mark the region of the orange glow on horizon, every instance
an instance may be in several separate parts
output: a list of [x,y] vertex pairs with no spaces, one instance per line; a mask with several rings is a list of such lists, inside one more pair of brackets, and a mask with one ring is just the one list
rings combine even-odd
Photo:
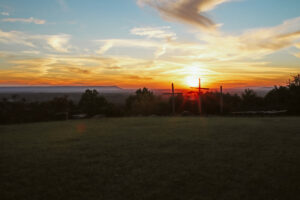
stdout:
[[[118,81],[119,79],[107,81],[98,81],[94,80],[86,81],[80,81],[80,83],[75,80],[52,80],[34,79],[30,80],[26,79],[22,79],[0,80],[0,87],[13,86],[117,86],[121,88],[127,89],[138,88],[146,87],[152,89],[168,89],[171,87],[171,83],[174,82],[176,89],[188,89],[191,87],[197,87],[199,83],[199,77],[193,76],[188,76],[182,79],[165,80],[149,81],[136,81],[128,80]],[[228,88],[243,87],[254,87],[258,86],[263,87],[271,87],[275,85],[286,85],[288,77],[284,77],[278,80],[262,80],[262,79],[258,81],[254,80],[232,80],[210,81],[200,77],[201,79],[201,87],[217,88],[221,85]]]
[[272,87],[275,85],[286,85],[288,79],[292,73],[288,71],[279,75],[273,73],[271,77],[266,78],[264,74],[261,75],[257,74],[232,74],[228,73],[210,74],[210,73],[195,67],[188,67],[183,69],[185,71],[173,72],[169,76],[161,75],[156,75],[150,76],[150,73],[146,76],[131,76],[119,74],[113,74],[88,73],[86,74],[73,72],[59,77],[51,74],[49,75],[40,74],[36,72],[30,72],[32,71],[24,72],[4,71],[0,72],[0,77],[3,77],[0,81],[0,87],[11,86],[117,86],[126,89],[130,89],[146,87],[150,89],[170,89],[172,81],[175,85],[175,89],[190,89],[190,87],[197,87],[199,78],[201,78],[201,86],[209,88],[219,88],[221,84],[225,88],[248,87],[254,87],[258,86],[263,87]]

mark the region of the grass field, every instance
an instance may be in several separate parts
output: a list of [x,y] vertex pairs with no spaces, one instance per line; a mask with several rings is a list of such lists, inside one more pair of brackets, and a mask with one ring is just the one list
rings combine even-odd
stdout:
[[42,123],[4,126],[0,126],[0,199],[27,199],[31,200],[40,199],[70,199],[137,200],[149,199],[154,200],[198,199],[243,200],[279,200],[298,199],[300,195],[300,118],[161,118],[137,118],[107,119],[76,121]]

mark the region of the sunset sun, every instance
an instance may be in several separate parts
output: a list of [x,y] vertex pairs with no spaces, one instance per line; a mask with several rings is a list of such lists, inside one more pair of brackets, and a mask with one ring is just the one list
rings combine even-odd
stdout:
[[199,83],[199,77],[193,76],[190,76],[186,77],[186,83],[188,87],[197,87]]
[[203,67],[198,65],[194,65],[186,68],[186,72],[187,76],[185,78],[185,85],[187,85],[189,87],[198,87],[199,85],[199,78],[201,78],[201,82],[203,82],[203,80],[206,75],[205,71],[200,67]]

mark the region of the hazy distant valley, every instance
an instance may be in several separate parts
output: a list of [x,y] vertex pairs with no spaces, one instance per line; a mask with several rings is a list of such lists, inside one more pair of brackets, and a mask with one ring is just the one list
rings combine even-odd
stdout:
[[[76,103],[79,101],[82,94],[85,90],[90,89],[95,89],[102,95],[110,102],[116,104],[124,104],[127,97],[134,93],[137,89],[124,89],[117,86],[35,86],[31,87],[0,87],[0,99],[6,98],[11,100],[12,98],[19,99],[25,99],[29,102],[42,101],[47,101],[51,100],[56,97],[68,96],[68,98]],[[273,88],[270,87],[249,87],[252,89],[260,96],[264,96],[264,95]],[[247,88],[232,88],[226,89],[223,90],[227,93],[235,94],[240,94]],[[170,89],[153,89],[152,91],[157,95],[163,95],[163,93],[170,92]],[[186,89],[177,89],[176,93],[177,92],[181,92],[183,93],[189,91]],[[215,91],[218,89],[214,88],[209,91]]]

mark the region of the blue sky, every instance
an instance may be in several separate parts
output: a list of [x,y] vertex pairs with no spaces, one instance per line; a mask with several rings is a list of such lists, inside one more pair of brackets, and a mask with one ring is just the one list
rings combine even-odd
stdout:
[[[250,86],[260,84],[264,86],[268,85],[281,84],[291,75],[300,71],[300,34],[296,34],[300,29],[300,0],[283,1],[279,0],[210,0],[205,3],[201,0],[182,0],[187,4],[180,4],[179,0],[74,0],[0,0],[0,56],[0,76],[7,77],[0,85],[87,84],[109,84],[114,83],[116,79],[124,79],[120,86],[129,87],[136,87],[141,84],[151,87],[163,87],[173,80],[178,80],[180,86],[184,86],[197,76],[203,76],[209,84],[216,85],[222,83],[229,86]],[[78,59],[72,63],[73,58]]]
[[[78,30],[79,34],[96,36],[101,33],[105,37],[118,36],[123,36],[129,32],[127,30],[133,26],[145,26],[145,24],[152,26],[170,25],[170,23],[164,21],[150,9],[142,9],[137,5],[135,0],[88,0],[84,1],[80,0],[66,0],[62,1],[54,0],[1,0],[0,7],[1,11],[10,13],[10,16],[23,18],[32,17],[44,19],[51,23],[46,27],[32,26],[17,24],[0,23],[2,28],[8,30],[13,28],[19,30],[27,30],[50,33],[64,32],[71,33]],[[224,23],[224,30],[229,31],[241,31],[249,28],[253,28],[269,26],[273,26],[287,19],[294,18],[299,16],[300,0],[290,0],[286,1],[278,0],[241,0],[221,5],[209,13],[217,22]],[[82,27],[92,29],[92,32],[83,32]],[[180,26],[176,23],[171,23],[171,25],[179,29],[184,27]],[[76,23],[70,25],[73,21]]]

